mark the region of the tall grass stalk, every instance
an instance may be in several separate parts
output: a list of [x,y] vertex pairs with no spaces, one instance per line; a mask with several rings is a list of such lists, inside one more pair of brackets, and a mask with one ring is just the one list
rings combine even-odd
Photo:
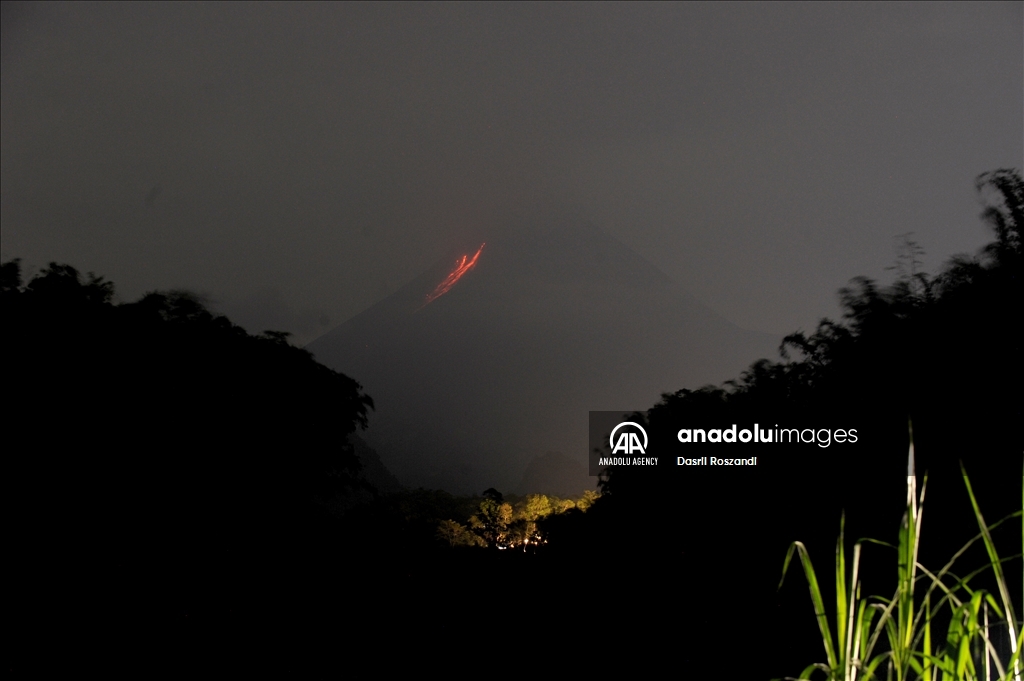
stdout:
[[961,462],[961,469],[971,502],[996,579],[1010,636],[1012,661],[1011,665],[1014,672],[1014,681],[1021,681],[1021,674],[1019,654],[1021,645],[1016,618],[1002,566],[989,529],[986,525],[965,469]]
[[[798,556],[806,578],[825,653],[825,661],[808,665],[797,678],[808,679],[820,671],[828,681],[869,681],[882,678],[883,668],[886,681],[992,681],[993,665],[1000,681],[1021,681],[1020,658],[1024,634],[1016,618],[1002,564],[1018,556],[1000,559],[990,532],[1004,522],[1022,515],[1020,510],[992,525],[986,523],[966,472],[961,464],[964,480],[980,532],[955,553],[943,568],[934,574],[918,561],[927,475],[918,493],[913,438],[911,429],[907,477],[907,503],[896,546],[870,538],[854,543],[852,563],[848,572],[845,550],[845,514],[841,520],[835,560],[835,628],[830,627],[817,575],[805,545],[797,540],[790,545],[783,564],[781,588],[794,555]],[[864,541],[897,549],[898,583],[891,599],[879,596],[861,597],[860,560]],[[989,563],[960,578],[951,571],[955,563],[979,538],[985,544]],[[1011,657],[1004,668],[993,642],[988,612],[1005,621],[1010,635]],[[971,588],[970,580],[991,568],[996,582],[999,600],[986,590]],[[950,620],[944,640],[937,644],[932,629],[936,614],[948,609]],[[985,662],[977,669],[971,651],[979,646]],[[914,600],[919,581],[927,586],[918,606]],[[888,649],[875,652],[884,633]]]

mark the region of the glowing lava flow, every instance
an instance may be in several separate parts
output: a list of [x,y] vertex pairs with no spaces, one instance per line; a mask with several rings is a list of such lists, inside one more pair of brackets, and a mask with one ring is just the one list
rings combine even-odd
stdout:
[[455,269],[436,287],[434,291],[427,296],[424,306],[446,293],[460,280],[463,275],[474,267],[486,243],[483,243],[473,257],[470,259],[468,255],[463,255],[456,263]]

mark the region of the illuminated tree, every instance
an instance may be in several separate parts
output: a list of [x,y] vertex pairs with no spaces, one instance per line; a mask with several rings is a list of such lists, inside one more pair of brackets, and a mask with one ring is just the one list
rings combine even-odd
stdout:
[[437,532],[438,538],[448,543],[450,547],[463,546],[485,546],[486,544],[480,537],[472,532],[462,524],[450,519],[440,521]]
[[511,505],[501,500],[500,493],[497,498],[485,498],[480,504],[477,513],[470,518],[470,527],[480,535],[488,546],[506,548],[509,544],[509,526],[513,519],[513,509]]

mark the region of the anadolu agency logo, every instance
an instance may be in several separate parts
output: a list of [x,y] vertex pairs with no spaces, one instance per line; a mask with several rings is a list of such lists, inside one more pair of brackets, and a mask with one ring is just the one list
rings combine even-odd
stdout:
[[[628,454],[645,454],[648,443],[648,437],[646,432],[643,427],[634,422],[622,422],[615,427],[612,431],[609,438],[609,443],[613,455],[617,453]],[[619,434],[618,441],[615,434],[628,425],[634,428],[644,437],[642,446],[636,432],[628,432],[624,430]]]
[[658,458],[645,456],[649,443],[647,432],[640,424],[630,421],[623,421],[614,427],[609,435],[608,442],[612,457],[601,457],[598,462],[598,466],[658,466]]

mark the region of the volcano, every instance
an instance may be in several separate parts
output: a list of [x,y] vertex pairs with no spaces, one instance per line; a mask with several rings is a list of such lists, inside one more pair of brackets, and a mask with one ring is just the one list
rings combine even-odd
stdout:
[[701,305],[650,263],[596,227],[571,215],[528,219],[465,246],[388,297],[306,346],[321,362],[358,380],[377,405],[365,437],[403,484],[467,493],[491,487],[526,493],[524,472],[531,461],[549,452],[560,452],[586,465],[588,412],[592,410],[647,410],[665,393],[733,378],[757,358],[774,355],[778,338],[741,329]]

